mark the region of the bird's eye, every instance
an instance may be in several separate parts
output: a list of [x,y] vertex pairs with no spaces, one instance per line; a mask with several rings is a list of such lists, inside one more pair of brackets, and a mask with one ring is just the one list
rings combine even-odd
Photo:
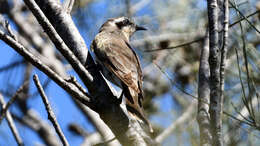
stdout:
[[123,19],[123,24],[126,25],[127,25],[131,22],[127,19],[125,19],[124,21]]

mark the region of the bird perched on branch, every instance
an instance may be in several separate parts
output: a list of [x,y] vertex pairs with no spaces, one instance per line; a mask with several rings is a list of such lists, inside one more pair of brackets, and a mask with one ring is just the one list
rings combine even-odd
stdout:
[[110,81],[118,86],[122,89],[122,93],[120,97],[121,99],[123,94],[126,98],[126,104],[127,110],[134,118],[140,122],[145,123],[149,128],[150,132],[154,131],[151,126],[144,113],[142,102],[144,98],[142,88],[142,72],[140,64],[138,57],[134,51],[131,47],[129,43],[130,38],[134,32],[141,30],[146,30],[145,28],[137,25],[127,17],[110,18],[102,25],[99,31],[91,45],[91,50],[95,53],[97,60],[98,64],[100,64],[102,68],[102,72],[105,77]]

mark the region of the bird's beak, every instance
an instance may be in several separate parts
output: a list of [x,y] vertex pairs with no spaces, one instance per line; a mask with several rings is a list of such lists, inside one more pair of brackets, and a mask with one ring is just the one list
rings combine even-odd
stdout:
[[144,30],[148,30],[147,29],[141,26],[136,25],[136,31]]

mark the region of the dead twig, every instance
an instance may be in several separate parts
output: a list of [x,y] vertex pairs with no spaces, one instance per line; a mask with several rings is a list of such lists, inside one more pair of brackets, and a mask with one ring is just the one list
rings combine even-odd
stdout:
[[64,146],[69,146],[69,144],[62,131],[57,121],[54,113],[51,108],[50,104],[46,95],[44,92],[44,91],[40,83],[39,79],[37,75],[34,75],[33,78],[35,84],[41,96],[47,112],[48,114],[48,118],[51,122],[53,125],[55,129],[55,131],[56,131]]
[[11,105],[18,97],[21,92],[22,92],[29,82],[24,82],[24,83],[17,91],[11,98],[6,105],[2,108],[1,112],[0,121],[0,125],[2,121],[5,116],[8,109]]
[[[23,146],[24,145],[23,141],[20,136],[18,131],[15,125],[12,117],[9,111],[7,109],[6,112],[6,119],[11,130],[13,134],[13,137],[14,135],[16,141],[19,146]],[[3,109],[6,105],[5,104],[5,102],[3,96],[0,94],[0,103]]]

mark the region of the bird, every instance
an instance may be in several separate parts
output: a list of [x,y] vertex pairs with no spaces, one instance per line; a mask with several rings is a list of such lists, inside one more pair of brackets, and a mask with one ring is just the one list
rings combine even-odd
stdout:
[[147,30],[147,29],[134,23],[129,17],[122,17],[110,18],[101,26],[98,33],[93,41],[92,40],[91,49],[95,53],[97,63],[101,66],[101,71],[105,78],[122,89],[122,94],[121,92],[120,99],[124,95],[126,103],[126,108],[129,114],[140,123],[146,125],[151,133],[153,132],[152,127],[145,114],[142,103],[144,99],[142,84],[143,80],[142,71],[139,59],[136,53],[130,45],[130,38],[136,31]]

